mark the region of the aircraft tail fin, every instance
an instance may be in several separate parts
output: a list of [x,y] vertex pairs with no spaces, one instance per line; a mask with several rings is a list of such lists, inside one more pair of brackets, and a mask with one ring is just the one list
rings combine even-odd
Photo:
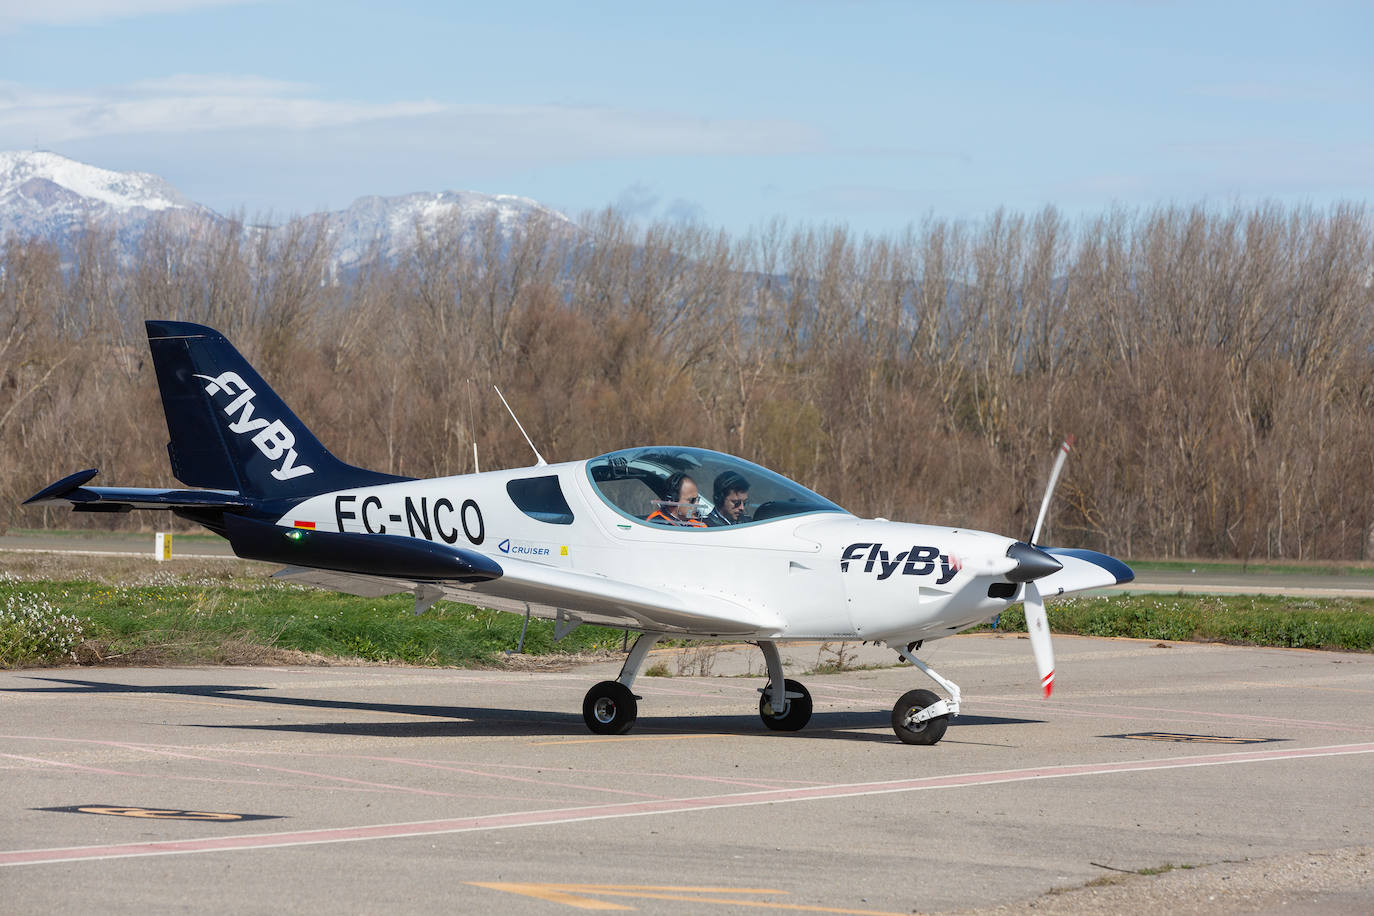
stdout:
[[220,332],[192,323],[156,320],[145,322],[170,437],[168,451],[174,476],[185,485],[233,491],[258,499],[305,497],[332,490],[386,483],[408,479],[347,465],[329,452]]

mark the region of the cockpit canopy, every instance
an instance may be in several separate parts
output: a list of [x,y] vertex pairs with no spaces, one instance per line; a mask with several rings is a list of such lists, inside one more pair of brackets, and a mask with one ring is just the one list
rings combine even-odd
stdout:
[[[622,514],[642,522],[672,522],[663,516],[674,510],[691,520],[674,523],[687,528],[720,527],[755,524],[783,517],[816,512],[845,512],[842,508],[810,490],[759,465],[725,454],[691,447],[657,446],[620,450],[591,459],[587,465],[589,477],[601,498]],[[679,474],[692,478],[700,494],[694,504],[679,503],[671,491],[681,478]],[[748,499],[737,521],[732,520],[722,503],[733,490],[732,499],[739,500],[739,484],[745,484]]]

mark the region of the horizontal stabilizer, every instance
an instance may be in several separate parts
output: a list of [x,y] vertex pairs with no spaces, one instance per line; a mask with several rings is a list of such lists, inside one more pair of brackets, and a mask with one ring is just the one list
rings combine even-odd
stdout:
[[253,501],[233,491],[108,487],[89,487],[83,486],[99,472],[95,469],[87,469],[71,475],[45,488],[24,501],[24,505],[65,504],[72,506],[75,511],[98,512],[123,512],[135,509],[174,509],[178,508],[223,509],[249,508]]
[[226,534],[236,554],[242,558],[343,572],[392,578],[468,582],[480,582],[500,578],[504,570],[495,561],[477,552],[397,535],[333,532],[291,528],[234,515],[225,515]]

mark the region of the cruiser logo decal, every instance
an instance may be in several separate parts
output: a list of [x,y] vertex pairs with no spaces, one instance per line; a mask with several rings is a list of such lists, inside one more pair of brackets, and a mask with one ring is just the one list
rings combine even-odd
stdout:
[[251,440],[258,450],[270,461],[281,461],[281,465],[271,471],[272,477],[282,481],[310,474],[314,470],[308,466],[296,464],[297,456],[294,435],[281,420],[253,417],[255,392],[248,387],[237,373],[229,371],[215,377],[197,374],[193,376],[208,382],[205,392],[213,397],[222,391],[233,398],[222,410],[231,419],[228,429],[240,437],[254,432]]
[[542,557],[549,557],[553,552],[549,547],[518,543],[514,543],[508,538],[498,544],[498,548],[502,553],[519,556]]

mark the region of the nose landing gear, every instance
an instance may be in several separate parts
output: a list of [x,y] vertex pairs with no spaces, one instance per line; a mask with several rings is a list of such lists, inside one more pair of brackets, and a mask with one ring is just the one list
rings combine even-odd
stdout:
[[919,689],[909,691],[900,698],[893,708],[891,722],[895,734],[903,743],[917,745],[934,745],[944,736],[950,719],[959,713],[961,694],[959,686],[944,678],[915,657],[914,652],[921,645],[918,641],[904,646],[889,644],[900,656],[914,665],[951,694],[948,701],[929,690]]

